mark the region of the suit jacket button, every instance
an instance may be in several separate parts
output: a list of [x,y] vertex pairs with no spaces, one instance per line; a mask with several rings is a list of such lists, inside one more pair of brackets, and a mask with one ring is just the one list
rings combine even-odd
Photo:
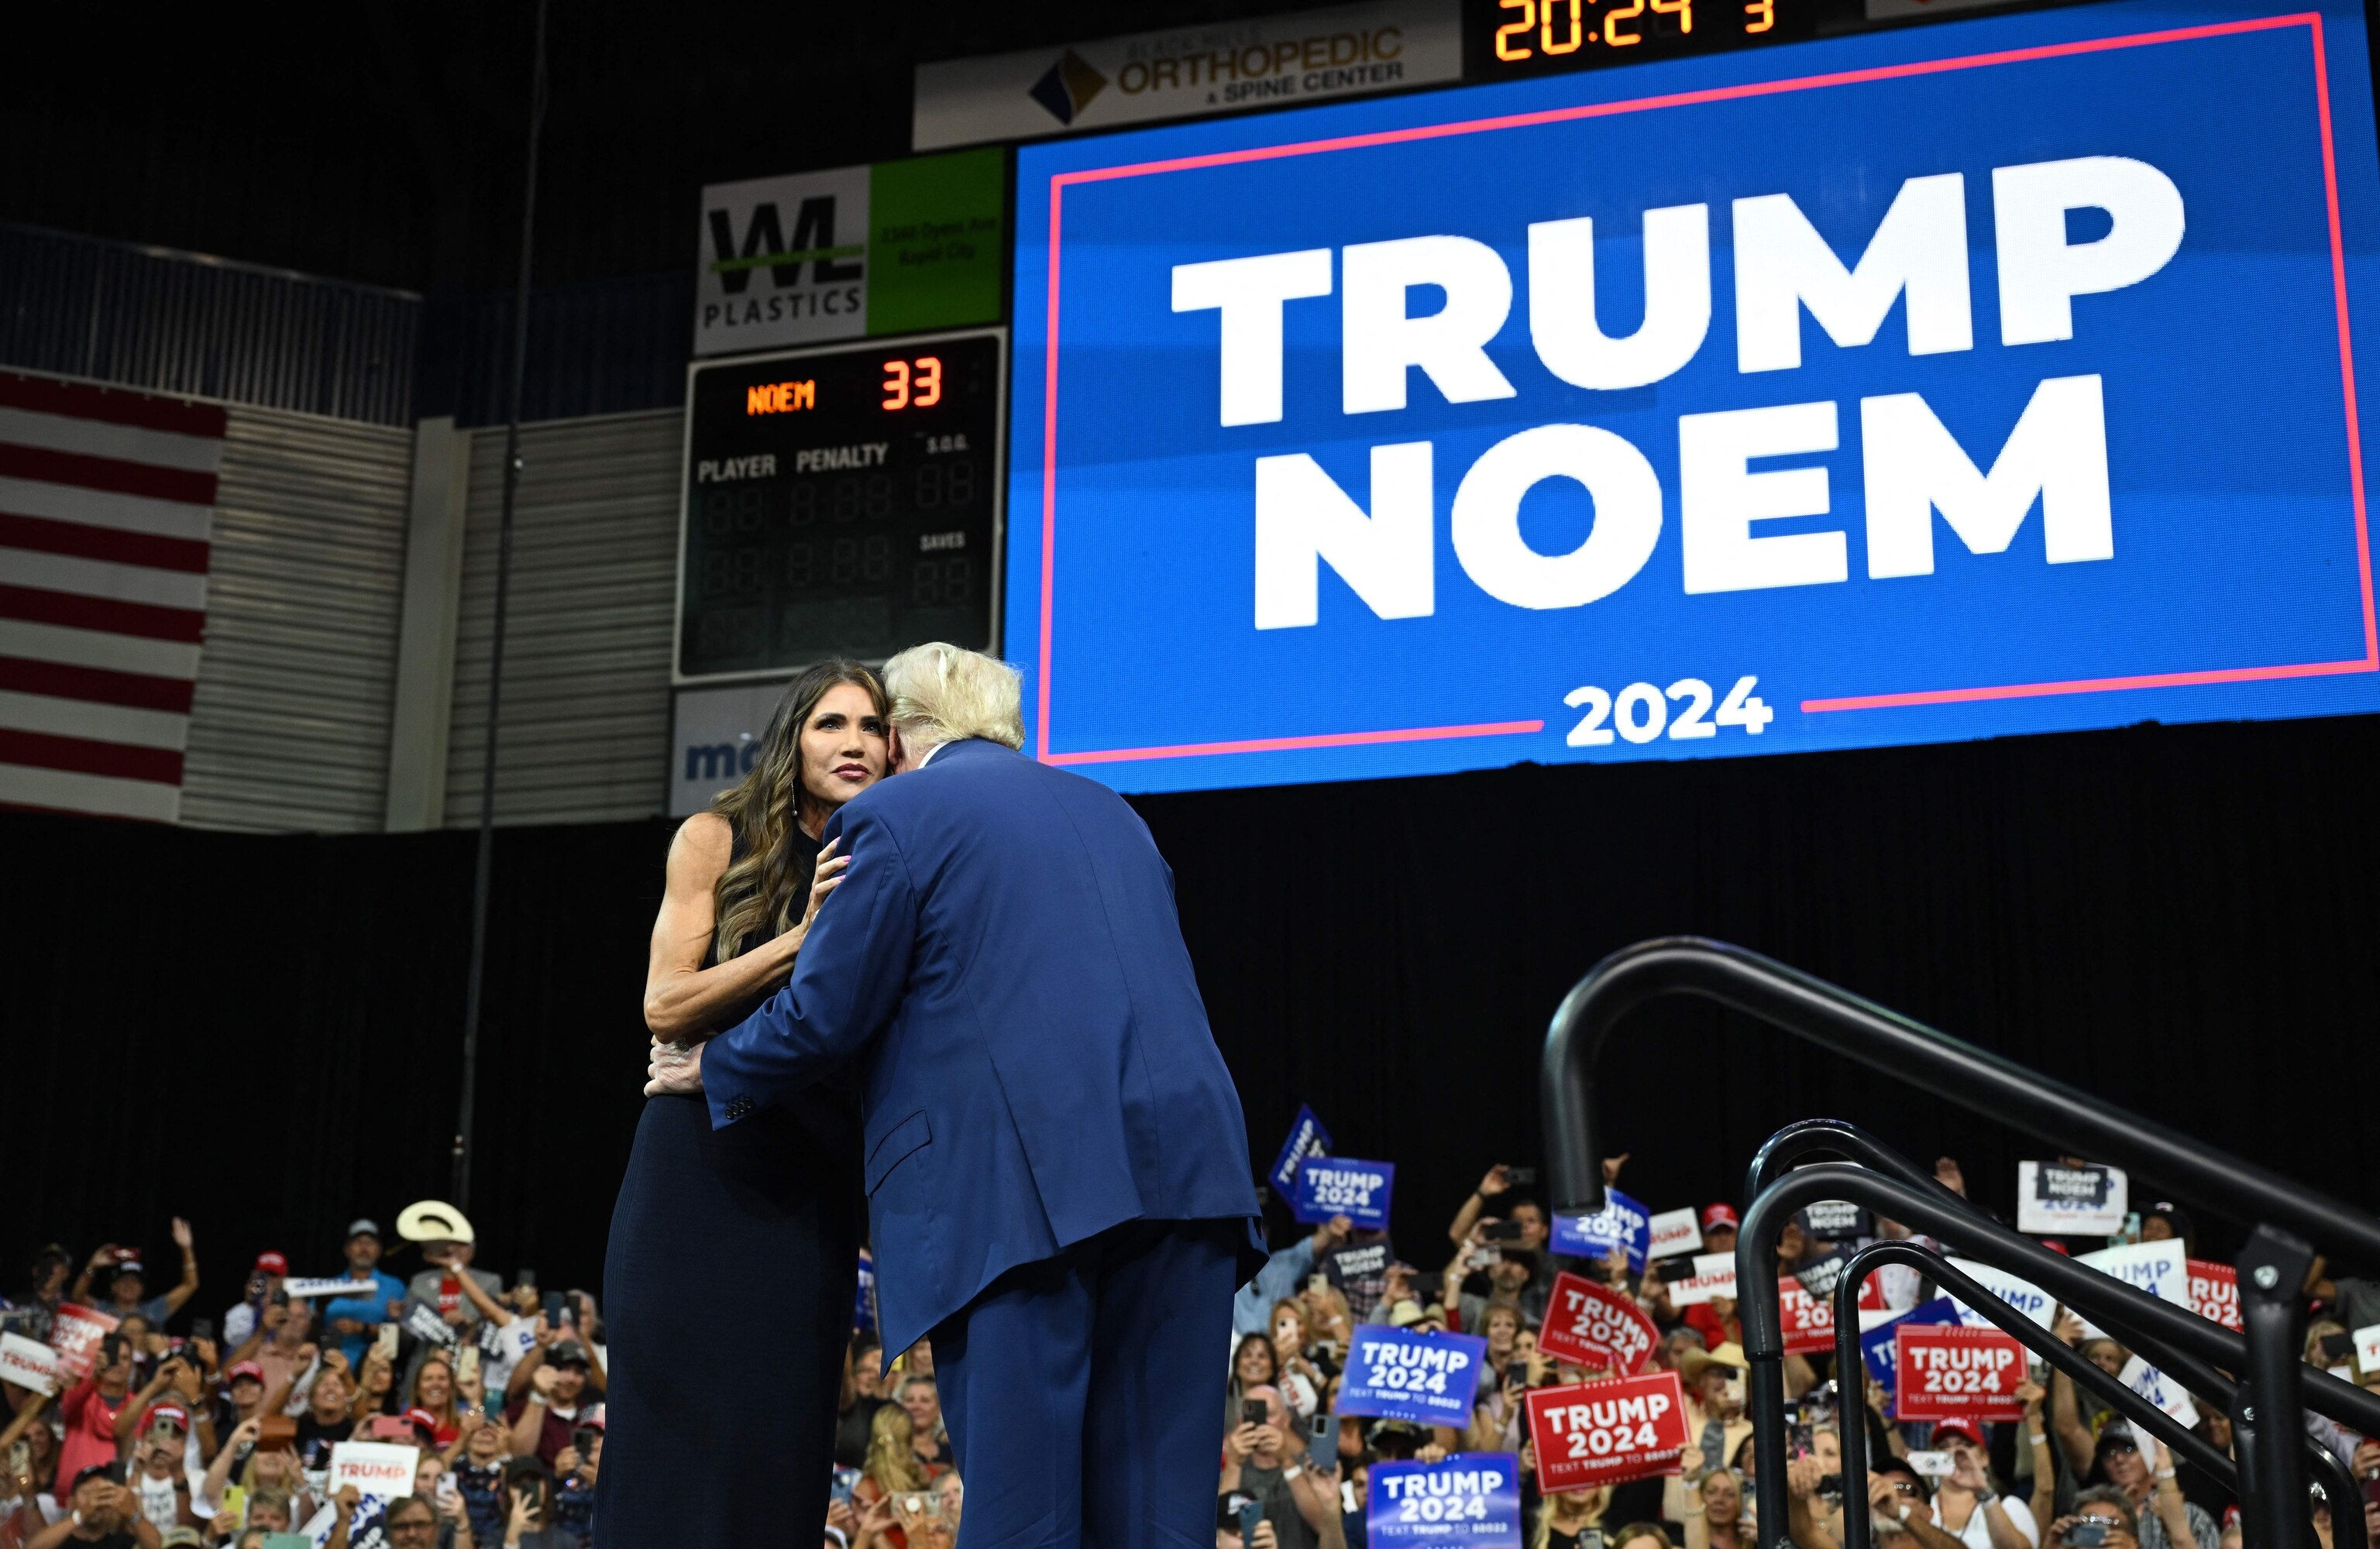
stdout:
[[738,1119],[748,1115],[752,1108],[751,1100],[746,1097],[739,1097],[731,1101],[727,1112],[730,1119]]

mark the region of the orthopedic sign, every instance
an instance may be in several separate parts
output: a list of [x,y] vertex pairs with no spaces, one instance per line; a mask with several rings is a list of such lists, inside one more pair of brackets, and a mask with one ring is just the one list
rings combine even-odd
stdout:
[[1679,1473],[1681,1455],[1688,1441],[1681,1386],[1676,1373],[1665,1371],[1585,1384],[1531,1390],[1525,1401],[1528,1429],[1533,1443],[1539,1490],[1545,1494],[1585,1489],[1642,1478]]
[[1023,149],[1019,153],[1012,511],[1006,653],[1025,667],[1031,752],[1131,790],[1256,784],[1557,761],[1742,756],[2131,724],[2333,714],[2380,709],[2355,362],[2380,360],[2380,181],[2360,10],[2129,0]]
[[1403,1420],[1432,1425],[1468,1426],[1476,1388],[1486,1359],[1485,1339],[1455,1334],[1419,1334],[1384,1325],[1365,1325],[1356,1326],[1334,1412]]
[[1393,1186],[1394,1164],[1316,1156],[1308,1157],[1297,1168],[1292,1212],[1300,1222],[1320,1223],[1343,1215],[1356,1227],[1370,1229],[1387,1229]]

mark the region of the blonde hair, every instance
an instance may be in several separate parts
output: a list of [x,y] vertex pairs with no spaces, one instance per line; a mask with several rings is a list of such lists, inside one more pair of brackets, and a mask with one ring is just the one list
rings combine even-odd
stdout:
[[923,1490],[929,1483],[927,1474],[914,1454],[914,1428],[906,1412],[896,1403],[880,1406],[871,1420],[869,1443],[861,1472],[887,1496],[897,1492]]
[[888,660],[881,677],[892,702],[890,719],[904,738],[925,749],[978,737],[1021,751],[1024,744],[1020,675],[1016,669],[991,657],[935,641],[909,648]]
[[1583,1517],[1586,1525],[1598,1525],[1609,1507],[1610,1492],[1609,1486],[1597,1486],[1584,1491],[1560,1493],[1546,1498],[1541,1506],[1530,1549],[1549,1549],[1553,1520],[1558,1513],[1567,1518],[1574,1514]]

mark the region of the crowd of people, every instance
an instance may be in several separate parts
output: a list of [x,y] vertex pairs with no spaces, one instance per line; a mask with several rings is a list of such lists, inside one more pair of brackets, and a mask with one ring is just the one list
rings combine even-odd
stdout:
[[[460,1213],[428,1201],[400,1217],[421,1267],[406,1281],[383,1269],[384,1233],[372,1218],[349,1223],[341,1262],[314,1282],[293,1280],[286,1254],[266,1252],[252,1264],[237,1299],[213,1317],[198,1311],[199,1259],[188,1224],[173,1223],[181,1275],[160,1295],[138,1250],[105,1244],[79,1263],[55,1244],[35,1253],[22,1292],[0,1302],[0,1332],[75,1356],[48,1384],[15,1366],[0,1384],[9,1412],[0,1434],[0,1549],[164,1549],[176,1545],[257,1549],[293,1532],[325,1549],[571,1549],[587,1544],[603,1437],[604,1346],[596,1299],[582,1292],[542,1292],[523,1275],[513,1287],[474,1264],[475,1234]],[[408,1489],[371,1495],[334,1479],[335,1451],[351,1441],[408,1448],[415,1459]]]
[[[56,1246],[36,1254],[24,1292],[0,1303],[0,1330],[42,1344],[84,1308],[114,1325],[90,1353],[89,1371],[50,1393],[0,1380],[10,1412],[0,1436],[0,1549],[268,1547],[269,1534],[298,1532],[331,1549],[591,1549],[593,1489],[602,1461],[605,1343],[595,1297],[504,1280],[476,1265],[469,1224],[434,1201],[406,1213],[420,1267],[407,1280],[387,1272],[381,1227],[358,1218],[321,1282],[293,1282],[284,1254],[261,1254],[231,1305],[207,1317],[191,1229],[173,1224],[180,1273],[161,1291],[138,1251],[107,1244],[79,1263]],[[1501,1165],[1489,1170],[1447,1226],[1442,1251],[1402,1258],[1385,1235],[1342,1218],[1293,1229],[1235,1302],[1233,1348],[1218,1359],[1217,1549],[1343,1549],[1366,1543],[1367,1475],[1380,1462],[1504,1452],[1519,1458],[1527,1549],[1753,1549],[1754,1463],[1738,1308],[1724,1296],[1680,1308],[1669,1296],[1684,1263],[1554,1255],[1547,1213]],[[1886,1390],[1865,1371],[1845,1385],[1822,1356],[1789,1356],[1791,1534],[1799,1549],[1840,1549],[1841,1492],[1863,1487],[1887,1549],[2237,1549],[2237,1505],[2225,1487],[2053,1371],[2018,1389],[2025,1418],[2011,1423],[1896,1423]],[[1600,1378],[1536,1348],[1555,1276],[1565,1269],[1624,1292],[1659,1330],[1649,1366],[1679,1376],[1690,1440],[1673,1475],[1540,1496],[1524,1405],[1529,1389]],[[864,1266],[844,1367],[824,1549],[953,1549],[965,1507],[927,1340],[884,1359]],[[1337,1402],[1358,1325],[1473,1334],[1488,1358],[1467,1428],[1340,1414]],[[2380,1372],[2341,1358],[2347,1330],[2380,1321],[2380,1285],[2324,1275],[2309,1279],[2308,1359],[2380,1391]],[[333,1453],[340,1443],[370,1439],[416,1449],[411,1488],[392,1500],[333,1482]],[[2322,1438],[2367,1482],[2359,1509],[2380,1543],[2380,1443],[2333,1429]],[[2114,1376],[2130,1353],[2061,1308],[2052,1332]],[[1852,1243],[1821,1240],[1795,1224],[1778,1244],[1781,1274],[1837,1256]],[[1703,1252],[1731,1253],[1739,1220],[1723,1202],[1698,1212]],[[1863,1425],[1872,1461],[1864,1485],[1842,1481],[1842,1425]],[[1878,1282],[1896,1311],[1934,1294],[1911,1270]],[[2142,1217],[2143,1239],[2188,1234],[2188,1217],[2162,1204]],[[2228,1422],[2209,1411],[2198,1427],[2218,1452],[2231,1447]],[[1945,1158],[1937,1177],[1963,1193],[1958,1165]],[[2314,1517],[2327,1549],[2327,1501]]]

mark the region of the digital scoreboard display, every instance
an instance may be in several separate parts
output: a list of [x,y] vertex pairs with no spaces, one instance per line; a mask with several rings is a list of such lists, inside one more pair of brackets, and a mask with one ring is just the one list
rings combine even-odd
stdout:
[[[1129,790],[1218,787],[1560,762],[1756,756],[2124,725],[2362,713],[2380,708],[2366,494],[2374,467],[2358,419],[2380,350],[2380,178],[2363,11],[2210,0],[2115,0],[1688,55],[1019,151],[1011,501],[1006,653],[1026,670],[1032,751]],[[1548,0],[1506,7],[1542,48]],[[1694,0],[1694,33],[1740,7]],[[1607,48],[1614,0],[1581,15]],[[1553,42],[1569,44],[1569,0],[1555,0]],[[1644,10],[1682,29],[1684,5]]]
[[781,674],[831,656],[879,660],[910,645],[938,639],[981,649],[997,644],[1003,334],[994,329],[697,364],[689,379],[680,551],[677,683]]
[[[1819,32],[1859,30],[1867,23],[1859,0],[1463,0],[1466,76],[1476,80],[1503,80],[1572,70],[1598,68],[1808,39]],[[1919,0],[1900,0],[1915,12]]]

